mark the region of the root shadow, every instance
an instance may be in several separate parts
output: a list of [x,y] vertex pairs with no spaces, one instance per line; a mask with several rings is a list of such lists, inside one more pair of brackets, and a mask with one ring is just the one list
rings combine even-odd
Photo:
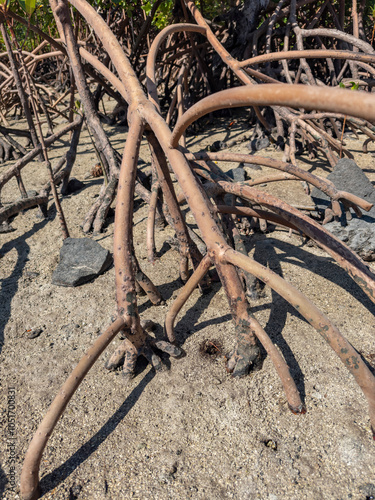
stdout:
[[150,370],[128,396],[118,409],[107,421],[95,435],[93,436],[84,444],[65,462],[52,472],[48,474],[41,479],[40,484],[42,496],[54,489],[66,479],[84,462],[88,459],[117,427],[135,405],[146,387],[155,376],[154,370]]
[[[348,275],[348,273],[337,264],[335,260],[328,256],[316,256],[305,250],[292,244],[272,238],[272,244],[285,254],[278,254],[278,258],[282,261],[289,263],[310,271],[315,274],[324,278],[333,284],[338,286],[350,294],[371,313],[375,316],[375,305],[364,292],[360,286]],[[292,261],[290,257],[294,257]],[[306,291],[300,290],[304,293]]]
[[232,316],[229,312],[220,317],[210,318],[199,323],[199,318],[204,314],[213,298],[220,289],[222,284],[216,283],[211,284],[211,291],[205,295],[200,294],[195,302],[186,312],[181,314],[180,320],[176,322],[175,329],[175,333],[178,346],[182,346],[190,336],[207,327],[217,325],[231,320]]
[[6,485],[7,485],[9,481],[8,480],[5,472],[1,466],[0,467],[0,497],[3,498],[3,496],[2,496],[6,489]]
[[[306,393],[305,388],[305,377],[295,356],[287,341],[285,339],[282,333],[287,320],[288,313],[306,322],[306,321],[288,302],[278,295],[275,291],[271,290],[272,299],[270,305],[270,315],[264,329],[275,345],[279,347],[290,370],[292,377],[296,384],[303,403],[305,402]],[[269,268],[281,277],[284,277],[279,256],[276,252],[273,245],[268,238],[263,235],[265,239],[255,242],[254,260]],[[262,349],[262,358],[267,356],[263,347]],[[261,241],[261,245],[257,244]]]
[[[32,236],[46,225],[51,220],[50,217],[42,221],[35,223],[31,229],[17,238],[6,243],[0,248],[0,259],[14,249],[18,252],[17,261],[11,274],[7,277],[1,280],[0,287],[0,302],[1,306],[0,323],[0,354],[4,344],[4,334],[5,328],[11,316],[11,303],[18,289],[19,283],[18,283],[27,262],[30,248],[26,241]],[[51,212],[49,208],[49,216]]]

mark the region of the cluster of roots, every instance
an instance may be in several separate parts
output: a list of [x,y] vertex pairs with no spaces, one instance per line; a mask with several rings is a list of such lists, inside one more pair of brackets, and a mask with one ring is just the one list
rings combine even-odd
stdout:
[[[278,83],[326,87],[341,87],[371,93],[374,80],[373,17],[365,1],[353,0],[351,17],[346,13],[344,0],[340,0],[338,7],[330,0],[279,0],[276,6],[265,0],[247,0],[242,7],[231,8],[208,24],[193,2],[176,0],[173,15],[177,23],[157,35],[153,23],[162,0],[155,1],[148,15],[144,16],[140,4],[133,0],[137,7],[131,16],[119,7],[101,7],[98,12],[115,36],[141,84],[148,87],[151,101],[155,100],[155,92],[160,96],[160,105],[168,125],[174,124],[189,106],[210,94],[239,84],[254,85]],[[84,114],[104,177],[101,192],[82,223],[84,233],[102,231],[109,210],[116,196],[121,158],[113,148],[102,126],[102,122],[125,124],[129,101],[126,97],[126,90],[98,33],[88,28],[84,16],[76,15],[72,21],[72,34],[68,37],[71,48],[66,44],[63,23],[55,16],[59,38],[52,36],[5,6],[0,13],[0,24],[6,50],[0,56],[0,121],[0,163],[13,158],[18,160],[16,177],[22,197],[28,200],[3,213],[0,206],[0,219],[6,223],[10,217],[27,207],[45,204],[46,193],[42,185],[36,197],[23,185],[21,171],[36,155],[43,159],[40,142],[51,144],[50,137],[54,137],[54,119],[64,117],[72,124],[77,108],[77,94],[82,104],[78,112]],[[375,139],[375,127],[369,120],[326,109],[310,111],[268,102],[267,107],[252,107],[247,120],[253,128],[249,138],[255,141],[265,137],[284,151],[284,160],[295,165],[302,149],[306,150],[311,158],[322,154],[333,168],[341,156],[352,157],[344,142],[345,132],[364,135],[363,151],[367,152],[368,144]],[[39,41],[31,52],[24,51],[13,27],[15,23],[21,24]],[[62,169],[63,163],[59,162],[53,168],[54,182],[58,185],[65,178],[62,194],[66,193],[71,167]],[[150,203],[152,191],[139,172],[136,182],[136,192],[146,203]],[[25,116],[29,130],[24,131],[9,127],[8,117]],[[45,139],[34,123],[37,114],[43,115],[47,130]],[[115,109],[107,114],[103,98],[106,94],[116,101]],[[166,217],[158,203],[157,220],[165,223]],[[1,180],[0,189],[14,174],[9,174]],[[51,9],[56,12],[58,0],[50,0]],[[29,151],[28,144],[32,144],[35,150]],[[201,127],[196,121],[192,126]]]
[[[22,497],[28,500],[39,497],[39,466],[44,447],[65,407],[90,368],[118,333],[124,338],[108,362],[108,369],[122,368],[126,379],[133,375],[137,358],[142,355],[158,370],[161,366],[158,350],[176,357],[183,355],[174,335],[174,322],[180,310],[197,286],[204,290],[210,283],[209,269],[214,267],[224,289],[235,326],[236,344],[228,360],[228,370],[236,376],[244,375],[259,362],[260,343],[271,359],[280,377],[290,409],[295,413],[303,413],[305,408],[285,360],[252,313],[248,299],[254,292],[254,280],[260,280],[290,303],[323,337],[355,378],[368,402],[371,425],[375,430],[375,378],[361,357],[328,318],[298,290],[282,278],[247,255],[244,237],[237,224],[238,219],[246,218],[274,223],[302,233],[313,240],[344,268],[371,299],[375,302],[375,274],[346,245],[334,237],[321,225],[284,201],[259,189],[254,185],[292,179],[319,188],[332,202],[326,217],[339,217],[342,211],[354,210],[358,214],[371,208],[371,204],[355,195],[336,189],[332,183],[304,170],[296,162],[297,138],[313,155],[322,151],[332,167],[341,155],[351,156],[343,145],[342,134],[346,125],[367,135],[365,144],[374,139],[375,101],[367,74],[374,74],[375,55],[371,45],[364,40],[363,13],[353,17],[353,35],[342,33],[344,18],[337,19],[329,0],[315,9],[317,2],[280,1],[271,15],[253,34],[244,60],[237,60],[218,39],[226,34],[220,26],[209,25],[191,0],[181,2],[185,21],[168,26],[158,34],[148,48],[147,59],[143,55],[147,31],[141,29],[135,45],[129,53],[111,28],[111,15],[106,19],[84,0],[49,0],[61,40],[49,42],[69,58],[71,73],[82,102],[86,120],[92,132],[106,181],[84,224],[84,231],[101,229],[107,212],[116,194],[114,245],[117,316],[80,361],[60,390],[33,439],[26,456],[21,477]],[[140,268],[133,246],[133,213],[135,192],[148,202],[147,249],[150,262],[155,258],[154,229],[160,221],[170,224],[175,232],[179,258],[179,274],[184,284],[165,317],[165,341],[156,340],[150,332],[152,324],[141,321],[137,306],[137,291],[142,289],[156,306],[162,300],[157,289]],[[235,154],[223,151],[192,153],[187,149],[184,135],[188,127],[210,113],[238,107],[252,108],[251,115],[256,122],[256,137],[266,133],[274,143],[285,146],[285,161],[281,162],[256,155]],[[95,70],[95,74],[125,105],[129,129],[121,162],[105,136],[88,87],[81,58]],[[217,166],[221,161],[242,162],[268,166],[276,170],[276,175],[254,181],[235,182]],[[107,55],[100,60],[95,49],[91,52],[77,42],[70,15],[69,5],[75,8],[95,34],[95,45]],[[147,140],[151,153],[152,185],[147,187],[137,167],[140,144],[143,137]],[[211,93],[207,91],[213,73],[208,70],[219,59],[224,90]],[[199,231],[193,232],[187,225],[180,206],[186,203]],[[316,22],[328,16],[336,28],[315,29]],[[353,80],[357,90],[335,88],[342,82],[349,87],[345,77]],[[285,43],[282,51],[270,52],[280,36]],[[160,93],[172,95],[168,110],[160,99]],[[306,49],[306,40],[313,37],[320,49]],[[322,42],[323,36],[336,41],[329,49]],[[183,194],[176,196],[172,178],[176,179]],[[190,89],[201,80],[206,86],[197,85],[193,104]],[[70,130],[78,130],[79,119],[69,125]],[[292,40],[298,50],[289,51]],[[205,61],[201,51],[206,51],[209,58]],[[325,60],[330,78],[322,65]],[[12,175],[19,175],[19,165]],[[312,8],[314,17],[308,20]]]

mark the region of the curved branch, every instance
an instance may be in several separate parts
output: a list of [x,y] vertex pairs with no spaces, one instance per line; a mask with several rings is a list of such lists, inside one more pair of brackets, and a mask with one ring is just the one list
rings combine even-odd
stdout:
[[118,72],[119,76],[126,88],[126,95],[123,96],[129,105],[133,102],[137,102],[145,97],[135,72],[132,67],[119,42],[103,19],[98,14],[92,6],[85,1],[81,0],[69,0],[69,3],[75,7],[81,14],[85,18],[87,22],[93,26],[97,35],[110,56],[112,61]]
[[196,32],[204,35],[206,32],[206,28],[198,25],[184,23],[171,25],[165,28],[156,36],[150,48],[147,59],[146,71],[148,96],[149,96],[151,102],[160,110],[159,101],[157,93],[155,68],[157,53],[164,40],[171,34],[183,31],[186,32]]
[[[208,41],[224,62],[230,68],[243,84],[248,85],[253,85],[254,83],[246,72],[238,65],[238,61],[234,58],[229,53],[216,37],[200,12],[197,8],[192,0],[182,0],[186,3],[196,21],[200,26],[204,27],[206,31],[205,35]],[[254,110],[258,119],[266,129],[270,129],[268,125],[257,106],[254,106]]]
[[29,446],[24,462],[21,475],[21,493],[23,500],[36,500],[39,496],[39,469],[42,456],[45,447],[53,431],[56,424],[71,398],[90,369],[101,354],[114,338],[124,325],[124,320],[118,317],[115,322],[98,338],[92,346],[81,359],[59,391],[49,409],[43,420],[39,426]]
[[368,43],[354,36],[339,30],[334,29],[318,28],[313,29],[301,29],[300,32],[303,37],[309,37],[320,36],[334,38],[347,42],[361,50],[366,53],[375,53],[374,48]]
[[253,155],[239,153],[225,152],[211,153],[213,152],[199,152],[186,154],[187,160],[195,160],[230,161],[241,163],[240,162],[265,166],[282,171],[295,176],[307,182],[316,187],[330,197],[334,201],[346,200],[355,205],[367,211],[371,209],[373,205],[367,201],[362,199],[357,196],[347,192],[343,191],[337,189],[332,182],[308,172],[297,166],[292,164],[269,158]]
[[[126,93],[126,88],[119,78],[118,78],[95,56],[89,52],[82,46],[78,45],[79,52],[81,56],[107,79],[118,91],[125,99]],[[67,55],[67,52],[65,46],[41,30],[36,26],[30,23],[25,19],[11,11],[7,11],[7,14],[15,20],[23,24],[43,38],[54,47],[59,50],[62,54]]]
[[240,62],[239,67],[243,68],[250,65],[253,65],[267,62],[267,63],[275,61],[303,58],[305,59],[322,58],[326,58],[350,60],[371,63],[375,63],[375,54],[357,53],[353,53],[352,51],[323,49],[319,49],[317,50],[305,50],[285,51],[265,54],[248,59]]
[[236,215],[240,217],[253,217],[270,221],[276,224],[284,226],[299,232],[298,227],[286,220],[282,217],[274,213],[263,210],[253,207],[232,206],[228,205],[216,205],[215,210],[220,213],[228,214],[232,214]]
[[[6,183],[14,176],[33,159],[42,152],[42,147],[39,143],[37,147],[36,147],[19,160],[5,172],[0,176],[0,190],[5,183]],[[58,139],[64,135],[68,132],[75,129],[81,125],[82,117],[78,115],[74,122],[70,123],[66,125],[58,132],[50,136],[45,139],[45,144],[47,148],[52,144]]]
[[365,265],[363,261],[342,242],[335,237],[323,227],[288,204],[273,196],[262,192],[252,187],[219,181],[219,185],[227,192],[265,206],[285,219],[297,227],[305,234],[319,244],[328,254],[332,256],[341,267],[345,269],[348,273],[370,298],[375,304],[375,274]]
[[180,138],[190,124],[209,113],[220,109],[254,105],[259,106],[279,105],[308,109],[336,112],[362,118],[371,121],[375,121],[375,99],[371,94],[357,93],[342,89],[336,89],[306,86],[302,85],[268,84],[257,86],[247,86],[229,89],[216,93],[203,99],[191,107],[176,124],[171,141],[171,147],[176,149]]

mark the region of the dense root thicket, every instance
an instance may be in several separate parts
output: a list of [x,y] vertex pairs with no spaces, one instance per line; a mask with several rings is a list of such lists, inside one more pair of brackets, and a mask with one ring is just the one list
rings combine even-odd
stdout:
[[[375,301],[375,275],[362,260],[317,222],[280,199],[256,188],[254,182],[235,182],[218,167],[221,160],[266,165],[279,171],[261,182],[296,180],[316,187],[332,201],[324,216],[326,221],[351,210],[358,214],[373,207],[370,202],[336,188],[332,183],[304,170],[296,161],[297,143],[313,156],[321,152],[332,167],[341,156],[352,157],[342,142],[345,126],[366,135],[363,151],[375,137],[375,99],[372,93],[375,56],[364,1],[352,3],[352,16],[346,16],[345,3],[340,1],[338,11],[329,0],[280,1],[268,11],[255,10],[250,14],[246,2],[241,15],[247,16],[246,30],[240,31],[233,11],[209,23],[191,0],[185,0],[175,12],[177,21],[155,35],[151,21],[157,10],[158,1],[144,23],[130,23],[125,13],[116,8],[98,12],[84,0],[49,0],[60,39],[53,39],[30,22],[27,28],[45,40],[29,54],[21,50],[12,28],[9,40],[6,28],[12,19],[24,24],[25,20],[6,9],[0,21],[7,50],[1,84],[5,103],[1,109],[4,141],[11,145],[11,132],[5,122],[7,111],[19,107],[36,130],[29,133],[35,147],[30,152],[18,150],[22,157],[0,177],[0,187],[16,175],[25,205],[0,208],[0,222],[6,222],[23,207],[48,203],[48,186],[31,200],[22,182],[20,169],[41,152],[51,174],[49,184],[58,200],[56,185],[70,174],[83,116],[91,132],[105,180],[99,196],[83,224],[84,231],[100,231],[112,202],[116,199],[114,250],[116,281],[117,317],[77,365],[59,392],[34,437],[27,452],[21,478],[22,498],[38,498],[39,468],[42,452],[59,418],[84,376],[119,331],[124,339],[108,362],[108,369],[122,368],[125,378],[132,377],[138,356],[143,356],[158,370],[161,366],[158,350],[179,358],[183,351],[175,345],[174,320],[197,285],[203,290],[210,285],[209,269],[214,266],[227,297],[236,332],[236,345],[228,360],[228,370],[239,377],[258,365],[262,343],[279,374],[291,411],[300,414],[306,410],[285,361],[251,311],[248,298],[254,296],[254,279],[262,281],[284,298],[320,333],[355,378],[368,402],[371,426],[375,430],[375,378],[363,360],[330,320],[306,297],[274,272],[248,257],[237,219],[246,218],[263,226],[268,221],[299,231],[314,241],[344,268],[371,299]],[[184,285],[165,318],[166,340],[158,341],[152,336],[150,323],[139,318],[136,292],[142,289],[155,305],[162,300],[156,287],[142,271],[134,251],[132,228],[135,192],[149,204],[147,247],[149,259],[154,260],[154,228],[162,220],[174,228],[179,256],[179,273]],[[212,145],[212,150],[193,154],[187,150],[184,134],[207,114],[245,107],[255,128],[251,139],[266,137],[285,152],[284,162],[220,151],[226,144]],[[60,134],[74,129],[75,139],[66,157],[66,169],[49,166],[47,150],[58,134],[52,131],[54,113],[66,116],[69,123]],[[122,158],[113,150],[99,118],[113,121],[125,111],[129,130]],[[137,169],[141,138],[147,139],[151,154],[151,187]],[[99,102],[106,92],[119,103],[111,117],[98,114]],[[186,202],[200,234],[189,229],[179,204]],[[63,86],[71,104],[63,111],[56,93]],[[39,115],[44,116],[51,129],[43,136]],[[82,104],[72,116],[77,91]],[[177,198],[172,180],[177,180],[182,194]],[[68,232],[61,210],[61,222],[65,238]],[[41,84],[53,101],[42,98]],[[72,24],[70,4],[77,12]],[[40,72],[40,61],[51,66]],[[15,81],[18,95],[9,89]]]
[[[208,22],[190,0],[185,3],[176,2],[173,12],[175,24],[158,35],[152,23],[158,15],[159,2],[155,2],[147,17],[139,6],[131,14],[117,7],[102,8],[98,12],[112,30],[144,88],[151,85],[149,72],[153,71],[157,88],[149,90],[151,98],[157,90],[167,124],[173,124],[182,113],[195,102],[211,93],[241,84],[286,83],[350,88],[356,91],[371,92],[374,84],[373,13],[364,0],[354,1],[349,10],[348,2],[340,1],[338,6],[331,1],[303,0],[283,1],[269,5],[268,0],[256,0],[227,10]],[[26,150],[16,136],[25,135],[37,147],[38,135],[34,125],[32,100],[48,125],[47,136],[53,134],[54,120],[58,117],[72,121],[77,108],[76,97],[80,99],[90,131],[104,178],[101,192],[82,224],[83,232],[100,232],[104,226],[107,213],[115,197],[121,159],[113,149],[100,123],[126,122],[128,105],[124,86],[98,35],[87,27],[83,18],[77,15],[68,23],[62,24],[55,15],[57,38],[53,37],[8,8],[1,24],[6,51],[1,54],[0,90],[2,98],[0,102],[0,161],[25,155]],[[275,105],[262,108],[252,107],[247,121],[254,127],[248,138],[255,141],[265,137],[284,151],[284,160],[297,166],[297,156],[305,149],[312,158],[323,154],[332,168],[341,156],[352,157],[343,140],[345,130],[366,135],[362,150],[367,151],[368,144],[375,139],[375,128],[368,120],[329,111],[316,112]],[[33,50],[22,50],[13,27],[15,23],[23,24],[35,39]],[[21,115],[27,118],[30,130],[26,132],[9,127],[8,117]],[[148,203],[152,193],[144,179],[137,177],[136,193]],[[106,94],[118,102],[113,111],[107,115],[102,99]],[[213,144],[212,149],[224,148],[225,144]],[[56,10],[57,0],[51,0],[52,11]],[[158,207],[158,220],[166,219]],[[205,10],[215,10],[208,3]],[[7,35],[7,25],[11,36]]]

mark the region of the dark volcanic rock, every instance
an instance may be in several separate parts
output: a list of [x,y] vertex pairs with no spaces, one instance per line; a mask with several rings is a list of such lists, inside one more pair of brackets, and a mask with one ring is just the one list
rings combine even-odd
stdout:
[[[347,221],[344,215],[339,222],[331,222],[325,225],[325,228],[338,238],[345,242],[349,247],[361,256],[364,260],[371,261],[375,260],[375,206],[368,212],[364,212],[361,219],[354,214],[352,220]],[[344,158],[339,160],[333,171],[327,178],[332,181],[339,190],[343,190],[354,194],[375,205],[375,191],[374,187],[362,170],[356,164],[353,160]],[[330,200],[326,195],[316,188],[314,188],[311,195],[314,202],[320,209],[324,209],[330,206]]]
[[216,152],[226,148],[226,143],[222,141],[216,141],[210,146],[209,150],[212,152]]
[[68,238],[64,240],[63,245],[60,251],[60,261],[58,266],[54,272],[52,278],[52,284],[63,286],[78,286],[91,280],[99,275],[109,268],[112,262],[112,258],[111,254],[96,242],[87,238]]
[[81,181],[73,177],[69,180],[68,184],[67,189],[68,194],[70,194],[78,191],[85,187],[85,184]]

